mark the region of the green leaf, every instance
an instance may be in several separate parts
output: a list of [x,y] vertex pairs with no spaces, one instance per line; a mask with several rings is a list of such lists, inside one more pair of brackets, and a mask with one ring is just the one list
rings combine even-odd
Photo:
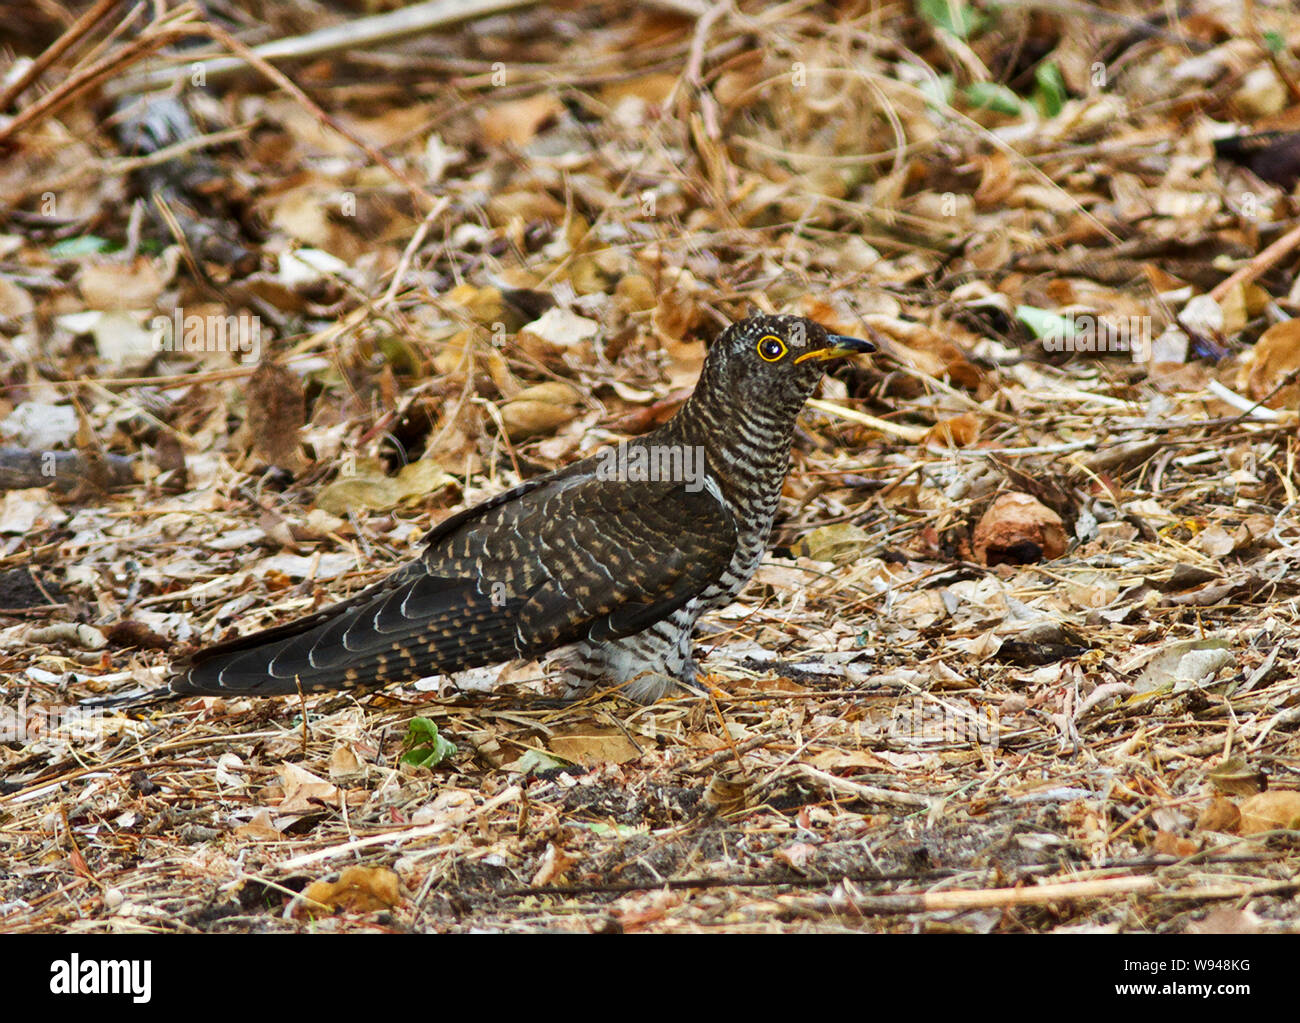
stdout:
[[1067,97],[1067,90],[1063,76],[1056,62],[1041,62],[1035,69],[1035,78],[1037,87],[1035,99],[1040,110],[1046,117],[1054,117],[1060,113]]
[[1036,338],[1050,337],[1055,338],[1069,338],[1074,336],[1074,324],[1067,318],[1055,313],[1035,307],[1021,305],[1016,308],[1015,317],[1028,328]]
[[377,345],[378,349],[395,372],[405,374],[415,374],[420,368],[419,359],[413,347],[402,337],[392,334],[385,334],[379,338]]
[[977,82],[967,86],[962,92],[968,104],[975,108],[988,109],[1001,113],[1014,115],[1021,112],[1021,100],[1011,89],[998,83],[988,82]]
[[408,731],[404,741],[404,752],[401,758],[401,762],[418,766],[434,767],[448,757],[456,753],[456,746],[440,735],[436,724],[427,718],[415,717],[408,723]]
[[529,748],[508,768],[525,775],[549,770],[571,768],[572,764],[567,761],[551,756],[538,750]]
[[635,825],[611,824],[599,822],[593,822],[571,821],[573,826],[587,829],[598,835],[610,834],[622,838],[629,838],[649,832],[649,826],[645,824]]
[[114,243],[106,239],[92,235],[86,235],[62,240],[50,247],[50,254],[57,258],[73,258],[81,256],[94,255],[112,251],[115,247]]
[[954,95],[954,78],[949,73],[935,77],[927,76],[918,84],[918,89],[929,103],[934,107],[941,108],[950,106]]
[[1264,31],[1262,35],[1265,46],[1274,54],[1281,54],[1286,46],[1285,37],[1280,33],[1274,30]]
[[966,39],[984,25],[986,19],[963,0],[917,0],[917,11],[922,18],[934,27],[944,30],[961,39]]

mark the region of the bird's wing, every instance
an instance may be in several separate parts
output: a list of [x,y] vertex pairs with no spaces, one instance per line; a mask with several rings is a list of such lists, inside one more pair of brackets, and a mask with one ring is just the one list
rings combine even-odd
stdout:
[[280,694],[377,685],[540,653],[586,637],[601,641],[635,633],[676,610],[721,576],[736,549],[736,528],[729,509],[713,486],[690,490],[680,483],[618,483],[603,479],[587,464],[530,482],[450,518],[429,533],[424,555],[355,597],[297,621],[199,651],[171,682],[174,692]]

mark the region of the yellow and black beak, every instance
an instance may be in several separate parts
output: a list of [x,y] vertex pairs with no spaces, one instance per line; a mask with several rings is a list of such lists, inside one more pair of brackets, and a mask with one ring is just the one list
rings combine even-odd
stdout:
[[828,346],[803,353],[795,358],[794,363],[799,363],[809,360],[821,361],[845,357],[852,355],[875,352],[878,348],[872,341],[840,335],[830,334],[828,338]]

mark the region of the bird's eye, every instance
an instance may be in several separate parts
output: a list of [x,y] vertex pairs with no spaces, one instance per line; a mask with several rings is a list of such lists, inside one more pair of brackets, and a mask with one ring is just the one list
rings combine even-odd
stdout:
[[783,341],[774,335],[766,335],[759,340],[757,347],[758,353],[763,360],[770,362],[776,362],[786,355],[787,349]]

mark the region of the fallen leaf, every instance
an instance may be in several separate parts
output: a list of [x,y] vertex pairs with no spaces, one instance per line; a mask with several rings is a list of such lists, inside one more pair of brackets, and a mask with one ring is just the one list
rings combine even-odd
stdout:
[[1207,684],[1221,668],[1233,661],[1236,656],[1227,641],[1214,639],[1176,641],[1165,644],[1146,662],[1146,666],[1133,685],[1137,694],[1149,693],[1167,687],[1179,691]]
[[576,417],[579,407],[579,396],[573,388],[561,382],[553,381],[526,388],[501,407],[500,414],[508,436],[513,442],[550,433]]
[[1259,793],[1245,800],[1240,807],[1241,816],[1240,835],[1250,835],[1279,829],[1300,830],[1300,790],[1274,790]]
[[166,285],[155,258],[138,255],[130,264],[86,262],[82,264],[77,284],[87,308],[107,310],[148,309],[153,308]]
[[364,769],[364,765],[350,746],[344,742],[339,742],[331,754],[329,773],[331,780],[344,780],[356,776]]
[[1272,408],[1295,408],[1300,402],[1300,387],[1294,382],[1277,390],[1289,374],[1300,369],[1300,319],[1291,319],[1277,323],[1265,330],[1243,361],[1238,379],[1238,386],[1243,387],[1252,401],[1260,401]]
[[579,861],[579,857],[571,856],[567,854],[554,843],[550,841],[542,858],[542,862],[531,880],[531,886],[536,887],[555,883],[562,879],[568,870]]
[[301,451],[298,433],[305,421],[304,391],[301,379],[287,367],[274,363],[264,362],[259,364],[249,381],[248,390],[247,422],[256,453],[267,463],[293,472],[300,471],[308,463]]
[[875,542],[865,530],[851,523],[838,523],[815,528],[801,538],[793,547],[794,553],[814,560],[846,564],[857,560],[871,548]]
[[987,509],[974,530],[972,548],[978,561],[987,565],[1006,563],[1027,564],[1060,557],[1066,549],[1066,535],[1059,515],[1028,494],[1012,492],[1002,495]]
[[777,850],[772,854],[775,860],[785,863],[798,872],[803,873],[808,863],[816,856],[817,846],[804,842],[797,842]]
[[746,781],[729,779],[716,773],[711,779],[704,795],[705,804],[714,809],[720,816],[736,812],[745,808],[750,784]]
[[1260,918],[1248,910],[1243,910],[1228,906],[1219,906],[1212,909],[1203,920],[1191,922],[1187,929],[1187,933],[1202,934],[1256,934],[1262,931]]
[[1215,831],[1230,834],[1236,834],[1241,818],[1241,812],[1233,801],[1222,796],[1216,796],[1206,808],[1198,816],[1195,826],[1197,830]]
[[966,447],[974,443],[979,436],[980,418],[971,412],[951,417],[938,423],[928,431],[922,443],[954,447]]
[[278,840],[283,837],[283,833],[274,826],[268,809],[260,808],[249,822],[236,828],[234,833],[238,836],[256,841]]
[[339,879],[333,882],[315,881],[305,889],[296,904],[293,915],[299,919],[319,914],[321,905],[332,911],[361,914],[379,912],[397,907],[401,901],[400,878],[392,870],[382,867],[351,866],[344,869]]
[[560,734],[552,735],[548,741],[549,748],[558,756],[586,767],[592,767],[604,764],[623,764],[638,758],[643,754],[619,728],[592,725],[583,727],[575,727]]
[[65,522],[68,516],[54,501],[48,492],[41,488],[24,489],[7,492],[0,504],[0,534],[33,534]]
[[1198,852],[1200,848],[1199,844],[1191,840],[1163,830],[1158,830],[1152,842],[1152,851],[1158,854],[1175,856],[1179,858],[1184,858]]
[[276,807],[277,812],[281,814],[304,813],[317,813],[321,811],[321,803],[333,806],[339,806],[339,789],[331,783],[294,764],[282,762],[277,769],[285,795]]
[[500,145],[506,142],[521,147],[531,141],[545,124],[563,113],[564,107],[559,98],[551,92],[539,92],[531,97],[494,104],[483,115],[481,125],[484,141],[491,145]]

